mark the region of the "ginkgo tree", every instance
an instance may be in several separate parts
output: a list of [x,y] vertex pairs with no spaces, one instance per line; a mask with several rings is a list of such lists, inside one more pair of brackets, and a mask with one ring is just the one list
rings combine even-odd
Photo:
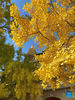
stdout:
[[[24,43],[28,41],[28,39],[33,39],[31,38],[35,37],[34,41],[37,42],[40,48],[45,46],[46,47],[45,52],[41,55],[35,55],[36,59],[40,62],[41,65],[39,69],[35,71],[35,74],[39,76],[40,80],[42,80],[42,86],[47,87],[45,86],[50,85],[52,89],[58,88],[61,86],[65,86],[68,84],[73,85],[75,82],[75,69],[74,71],[75,65],[75,36],[69,33],[74,33],[75,31],[75,1],[73,0],[35,0],[31,0],[31,2],[30,3],[26,3],[26,5],[24,5],[23,9],[28,12],[28,13],[31,18],[20,16],[20,12],[17,9],[17,7],[14,3],[10,8],[10,14],[14,19],[14,20],[11,24],[11,33],[13,36],[13,41],[15,41],[17,46],[23,46]],[[57,35],[57,39],[56,37]]]

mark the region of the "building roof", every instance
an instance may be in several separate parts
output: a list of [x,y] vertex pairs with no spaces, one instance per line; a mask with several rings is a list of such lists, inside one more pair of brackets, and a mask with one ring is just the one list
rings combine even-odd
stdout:
[[28,51],[27,54],[30,55],[34,55],[36,52],[34,48],[33,47],[32,45],[31,47]]

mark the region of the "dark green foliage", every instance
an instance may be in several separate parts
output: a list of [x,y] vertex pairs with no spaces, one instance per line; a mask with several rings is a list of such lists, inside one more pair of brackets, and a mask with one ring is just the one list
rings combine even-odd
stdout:
[[5,36],[2,36],[0,33],[0,69],[3,65],[4,66],[10,62],[10,60],[11,62],[14,56],[14,47],[9,45],[10,44],[6,44],[5,46]]
[[0,0],[0,29],[2,29],[9,32],[10,34],[10,18],[11,20],[10,15],[10,4],[11,0]]

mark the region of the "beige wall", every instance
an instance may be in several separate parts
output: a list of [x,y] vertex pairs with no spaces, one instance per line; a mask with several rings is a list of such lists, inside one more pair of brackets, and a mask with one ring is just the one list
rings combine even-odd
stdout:
[[36,100],[44,100],[49,97],[56,97],[61,99],[62,100],[75,100],[75,89],[73,93],[72,92],[72,97],[70,98],[66,97],[66,91],[70,90],[68,89],[59,89],[54,91],[50,90],[44,90],[43,92],[43,96],[37,96]]

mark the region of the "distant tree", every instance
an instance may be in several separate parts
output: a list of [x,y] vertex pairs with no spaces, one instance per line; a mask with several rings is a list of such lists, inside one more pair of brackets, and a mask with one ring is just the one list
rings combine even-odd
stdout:
[[[4,81],[2,82],[2,73],[5,71],[6,67],[9,63],[10,62],[13,60],[14,54],[15,50],[14,52],[14,47],[9,45],[10,44],[5,44],[5,41],[6,39],[4,35],[3,37],[4,33],[3,35],[1,30],[0,33],[0,98],[8,97],[10,93],[8,89],[6,87],[6,82]],[[4,77],[3,79],[4,80]]]
[[11,60],[12,62],[12,60],[14,56],[15,50],[14,52],[14,47],[9,45],[10,44],[5,44],[5,40],[6,40],[5,36],[2,36],[5,34],[1,34],[1,31],[0,34],[0,67],[2,70],[3,66],[6,66]]
[[[29,94],[29,98],[32,100],[36,99],[35,98],[38,94],[41,95],[42,93],[42,88],[40,84],[39,84],[40,82],[38,78],[34,76],[34,73],[33,73],[36,68],[37,70],[37,61],[36,63],[32,62],[32,58],[30,62],[28,55],[25,54],[24,57],[25,57],[23,62],[20,62],[20,56],[19,56],[17,61],[13,61],[9,63],[9,66],[8,64],[5,70],[2,74],[2,82],[6,82],[7,86],[6,86],[8,90],[9,90],[12,95],[18,99],[26,100],[24,99],[28,100],[26,99],[28,94]],[[20,53],[20,52],[21,51],[17,52]]]

